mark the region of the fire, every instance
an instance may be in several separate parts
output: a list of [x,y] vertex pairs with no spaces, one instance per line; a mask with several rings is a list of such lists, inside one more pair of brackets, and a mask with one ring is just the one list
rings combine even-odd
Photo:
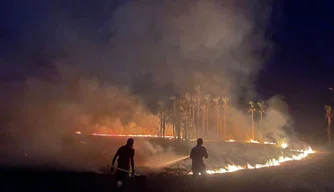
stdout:
[[[228,164],[226,167],[212,170],[206,170],[207,174],[215,174],[233,172],[246,169],[256,169],[275,166],[278,166],[285,162],[290,161],[297,160],[301,160],[305,158],[310,154],[316,153],[314,152],[310,146],[308,149],[304,150],[291,150],[292,152],[296,152],[300,153],[298,155],[294,155],[291,157],[285,157],[282,155],[277,158],[270,159],[264,164],[257,164],[253,165],[247,164],[246,166],[234,165]],[[93,133],[90,135],[99,136],[109,136],[130,137],[151,137],[156,138],[159,136],[155,135],[145,135],[119,134],[115,134],[97,133]],[[270,142],[264,141],[266,142],[260,143],[259,141],[250,139],[252,140],[246,141],[250,143],[263,144],[267,144],[276,145],[276,143]],[[170,162],[167,164],[174,163],[190,157],[186,156],[179,159]],[[288,147],[287,143],[282,143],[280,148],[284,149]],[[235,140],[231,139],[224,141],[227,142],[236,142]],[[171,139],[174,137],[172,136],[165,136],[165,138]],[[75,134],[83,134],[79,131],[76,131]],[[192,171],[187,174],[192,175]],[[194,141],[196,139],[190,139]]]
[[[123,137],[159,137],[156,135],[140,135],[124,134],[115,134],[99,133],[93,133],[90,135],[97,136],[104,136],[108,137],[112,136],[116,137],[114,136]],[[165,136],[165,138],[173,139],[172,138],[174,137],[172,136]],[[79,131],[74,132],[77,134],[81,134],[81,132]]]
[[[300,150],[296,151],[301,153],[298,155],[294,155],[291,157],[285,157],[282,155],[276,159],[277,158],[270,159],[264,164],[255,164],[254,166],[247,164],[246,166],[234,165],[228,165],[224,168],[217,169],[211,170],[206,170],[207,174],[217,174],[222,173],[233,172],[246,169],[257,169],[267,167],[278,166],[285,162],[290,161],[297,160],[301,160],[305,158],[310,154],[315,153],[311,148],[310,146],[307,150]],[[191,172],[188,174],[190,175],[193,173]],[[291,151],[295,151],[297,150],[293,150]]]
[[284,149],[288,147],[289,146],[285,143],[284,142],[281,146],[283,150]]
[[247,142],[254,143],[260,143],[256,140],[252,140],[252,139],[249,141]]
[[275,145],[277,144],[273,142],[269,142],[265,141],[264,144],[270,144]]

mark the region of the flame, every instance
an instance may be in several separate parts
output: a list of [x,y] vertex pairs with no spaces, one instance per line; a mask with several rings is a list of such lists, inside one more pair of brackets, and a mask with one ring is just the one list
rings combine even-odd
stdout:
[[[155,135],[140,135],[124,134],[115,134],[99,133],[93,133],[89,135],[97,136],[101,136],[112,137],[110,136],[116,137],[114,136],[123,137],[153,137],[157,138],[159,136]],[[165,138],[173,139],[172,138],[174,137],[172,136],[165,136]],[[77,134],[81,134],[81,132],[79,131],[74,132]]]
[[284,149],[288,147],[289,146],[285,143],[282,143],[281,145],[282,149]]
[[256,140],[252,140],[252,139],[249,141],[247,142],[254,143],[258,143],[256,144],[260,143]]
[[273,142],[269,142],[265,141],[264,144],[270,144],[275,145],[277,144]]
[[[217,169],[211,170],[206,170],[207,174],[217,174],[222,173],[233,172],[246,169],[257,169],[267,167],[278,166],[285,162],[290,161],[297,160],[301,160],[305,158],[310,154],[312,154],[316,152],[312,150],[310,146],[307,150],[290,150],[292,151],[296,151],[301,153],[298,155],[294,155],[291,157],[285,157],[282,155],[276,159],[277,158],[270,159],[264,164],[255,164],[254,166],[247,164],[246,166],[234,165],[228,165],[224,168]],[[194,173],[190,172],[189,175],[191,175]]]
[[[270,159],[264,164],[257,164],[253,165],[247,164],[246,166],[234,165],[228,164],[226,167],[212,170],[206,170],[207,174],[218,174],[222,173],[233,172],[246,169],[256,169],[275,166],[278,166],[285,162],[290,161],[297,160],[301,160],[305,158],[310,154],[316,153],[315,152],[310,146],[308,149],[304,150],[290,150],[293,152],[297,152],[301,154],[296,155],[291,156],[293,157],[285,157],[282,155],[277,158]],[[149,137],[158,138],[158,136],[156,135],[143,135],[121,134],[115,134],[97,133],[93,133],[89,135],[100,136],[109,136],[130,137]],[[167,164],[171,164],[185,159],[189,157],[187,156],[186,156],[179,159],[170,162]],[[252,140],[247,141],[245,142],[259,144],[261,143],[259,141],[250,139]],[[284,149],[288,147],[287,143],[282,143],[280,148]],[[260,144],[266,144],[276,145],[276,143],[264,141],[264,142]],[[236,142],[235,140],[231,139],[224,141],[227,142]],[[171,139],[174,137],[172,136],[165,136],[165,138]],[[75,134],[82,134],[81,131],[76,131]],[[187,174],[191,175],[194,173],[190,172]],[[190,140],[195,141],[195,138]],[[211,141],[213,140],[209,140],[207,141]]]

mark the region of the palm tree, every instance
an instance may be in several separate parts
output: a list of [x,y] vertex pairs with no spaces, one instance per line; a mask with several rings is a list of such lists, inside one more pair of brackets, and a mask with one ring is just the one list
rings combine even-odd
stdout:
[[223,134],[224,139],[227,139],[226,128],[226,112],[228,105],[229,98],[228,97],[224,97],[222,98],[223,104],[223,126],[224,136]]
[[213,101],[215,102],[216,112],[216,122],[217,120],[216,128],[217,134],[220,139],[219,121],[219,117],[220,119],[219,114],[219,103],[220,97],[216,97],[218,98],[214,98]]
[[176,119],[176,106],[177,108],[176,96],[170,96],[170,98],[173,102],[173,114],[172,123],[173,135],[175,139],[176,137],[175,131]]
[[199,137],[199,133],[200,121],[200,108],[201,108],[200,104],[201,100],[200,89],[200,85],[196,85],[198,86],[195,86],[196,95],[196,99],[197,115],[197,123],[196,128],[197,138]]
[[165,107],[162,109],[162,137],[165,138],[166,130],[167,116],[168,109]]
[[263,128],[263,120],[264,106],[264,102],[262,101],[263,102],[258,102],[257,104],[259,108],[260,118],[260,136],[262,140],[263,138],[263,132],[262,134]]
[[[190,103],[191,107],[191,121],[192,133],[194,133],[196,131],[196,135],[198,138],[197,126],[195,124],[195,119],[196,103],[196,98],[195,96],[191,96],[191,105]],[[195,129],[196,127],[196,130]]]
[[176,115],[176,123],[175,127],[178,140],[179,139],[181,139],[181,128],[183,123],[182,122],[183,118],[184,120],[184,106],[183,106],[185,102],[184,100],[180,99],[176,101],[176,105],[178,110],[175,112],[177,112]]
[[184,105],[185,107],[184,111],[185,119],[185,139],[188,139],[188,131],[190,130],[188,130],[190,123],[191,107],[191,95],[188,93],[186,93],[184,97],[185,97],[185,101]]
[[[210,96],[209,94],[205,96],[206,106],[207,106],[206,115],[206,130],[209,131],[209,112],[211,105],[210,100]],[[203,136],[205,132],[205,127],[203,127]]]
[[164,107],[164,102],[160,100],[159,102],[158,100],[159,110],[160,125],[160,129],[159,133],[160,132],[159,136],[162,136],[163,130],[163,121],[164,111],[163,113]]
[[249,104],[250,104],[250,108],[248,112],[251,112],[252,114],[252,140],[255,140],[254,131],[254,112],[256,111],[255,106],[253,101],[250,101]]
[[[208,110],[207,105],[203,104],[201,107],[202,113],[202,127],[204,130],[206,118],[207,112],[207,108]],[[203,131],[203,135],[204,137],[204,133]]]
[[333,114],[332,115],[333,110],[332,112],[332,107],[328,105],[325,105],[326,115],[327,125],[328,141],[330,144],[331,142],[331,122],[332,116]]

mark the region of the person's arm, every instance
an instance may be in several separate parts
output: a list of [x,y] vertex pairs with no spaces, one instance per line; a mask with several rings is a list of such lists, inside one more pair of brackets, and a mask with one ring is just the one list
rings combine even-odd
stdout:
[[207,151],[205,147],[203,147],[204,149],[204,156],[207,160],[208,159],[208,155]]
[[130,159],[131,159],[131,164],[132,172],[134,175],[135,170],[134,159],[135,151],[133,151],[133,153]]
[[120,148],[119,148],[113,158],[112,163],[112,168],[114,165],[116,160],[119,155],[120,151]]
[[190,158],[193,159],[193,154],[194,156],[193,148],[190,153]]

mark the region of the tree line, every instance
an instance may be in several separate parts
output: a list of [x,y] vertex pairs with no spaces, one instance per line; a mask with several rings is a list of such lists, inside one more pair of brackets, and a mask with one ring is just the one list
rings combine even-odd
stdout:
[[[181,139],[192,139],[200,137],[208,137],[209,131],[214,131],[217,138],[226,140],[229,139],[227,134],[228,128],[226,124],[227,120],[227,116],[230,98],[225,96],[212,97],[210,94],[203,94],[201,91],[200,84],[194,87],[192,93],[188,92],[178,98],[174,95],[169,97],[169,101],[158,101],[159,110],[158,115],[160,120],[159,123],[159,128],[158,137],[165,137],[166,133],[166,125],[169,124],[172,126],[173,134],[174,138]],[[262,125],[265,108],[264,102],[256,102],[250,101],[248,111],[251,115],[251,139],[256,140],[255,135],[254,116],[256,111],[260,116],[260,139],[262,139]],[[209,117],[210,113],[214,113],[216,122],[210,122]]]
[[[333,110],[331,105],[325,105],[326,117],[327,125],[327,129],[328,143],[331,143],[331,136],[332,138],[331,127],[334,114],[333,116]],[[328,88],[332,93],[334,96],[334,89],[330,87]],[[333,98],[334,100],[334,97]]]

